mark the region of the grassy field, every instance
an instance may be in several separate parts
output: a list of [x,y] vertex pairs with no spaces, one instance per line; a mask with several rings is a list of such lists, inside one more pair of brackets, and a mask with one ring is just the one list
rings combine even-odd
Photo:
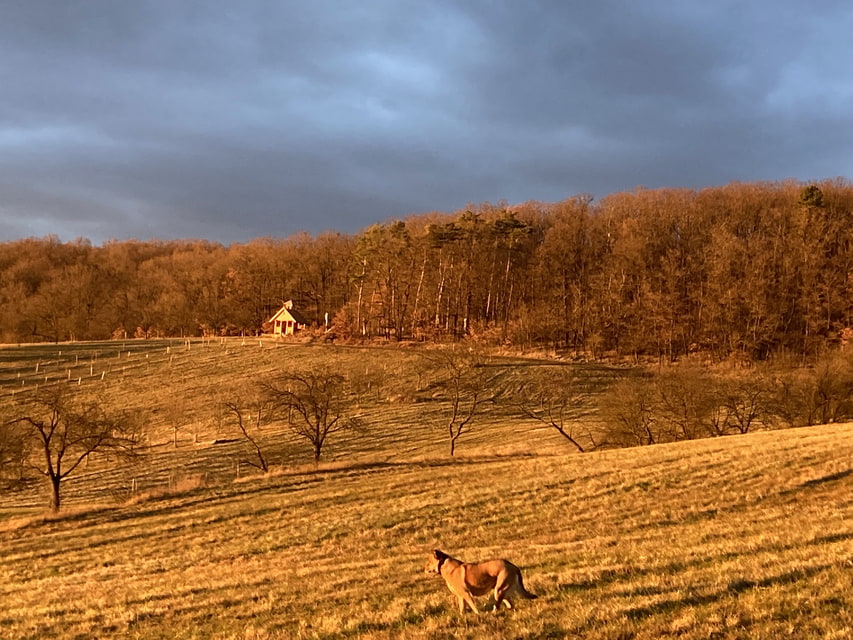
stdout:
[[[447,403],[434,396],[429,373],[424,370],[424,349],[304,345],[265,340],[236,338],[225,340],[118,341],[0,348],[0,401],[8,402],[43,385],[59,386],[119,409],[137,408],[146,413],[148,455],[136,465],[116,471],[94,456],[87,467],[64,482],[63,504],[82,505],[128,497],[133,488],[142,492],[167,488],[188,477],[203,476],[210,485],[255,472],[247,462],[253,457],[245,443],[226,442],[240,435],[221,403],[243,384],[275,380],[277,373],[297,367],[328,366],[357,375],[368,383],[359,411],[366,430],[339,434],[324,447],[323,462],[328,466],[424,460],[448,455],[446,429]],[[508,406],[489,404],[457,445],[461,456],[562,453],[575,449],[554,431],[520,416]],[[532,359],[493,357],[488,365],[496,384],[505,386],[558,368],[572,368],[587,384],[602,388],[626,370],[602,365],[575,365]],[[275,423],[264,430],[265,448],[273,465],[287,469],[310,465],[310,446]],[[13,496],[0,494],[0,507],[40,507],[47,502],[46,483],[33,483]]]
[[[135,471],[145,490],[128,495],[125,473],[94,466],[68,485],[69,511],[51,518],[39,506],[36,490],[4,497],[0,511],[0,631],[2,638],[63,639],[104,638],[526,638],[853,638],[853,427],[847,424],[575,455],[559,436],[494,408],[461,444],[459,459],[450,460],[431,423],[439,407],[397,401],[405,387],[407,351],[344,350],[335,354],[342,366],[361,366],[400,378],[395,390],[379,385],[375,401],[365,406],[373,430],[339,443],[319,471],[297,465],[304,457],[297,441],[282,447],[282,466],[270,474],[236,478],[237,443],[211,445],[219,427],[205,394],[254,362],[254,370],[271,371],[285,358],[326,357],[308,347],[260,345],[229,344],[153,346],[128,357],[137,367],[109,392],[125,394],[120,402],[162,403],[175,394],[199,397],[184,408],[192,417],[176,449],[165,420],[159,425],[146,466]],[[441,578],[421,573],[429,553],[435,546],[465,560],[504,556],[524,568],[526,587],[541,597],[499,614],[461,615]],[[18,356],[3,363],[26,373],[36,368]],[[508,360],[501,376],[517,375],[520,368]],[[110,376],[90,375],[92,392]],[[203,361],[207,378],[195,375]],[[593,368],[589,376],[612,375]],[[5,374],[17,388],[18,376]]]

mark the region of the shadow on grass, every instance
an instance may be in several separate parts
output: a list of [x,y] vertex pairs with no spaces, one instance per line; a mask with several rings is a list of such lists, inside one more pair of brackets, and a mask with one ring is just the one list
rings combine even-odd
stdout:
[[[96,506],[65,511],[56,514],[42,513],[23,518],[18,522],[7,522],[7,528],[21,531],[73,525],[77,528],[93,527],[130,520],[164,516],[181,512],[213,502],[238,500],[248,497],[257,497],[261,494],[279,494],[303,491],[328,478],[343,477],[370,472],[391,472],[403,469],[432,469],[483,465],[538,457],[533,454],[514,454],[477,457],[438,458],[419,461],[391,462],[380,461],[349,464],[327,468],[287,471],[269,476],[259,475],[238,484],[202,487],[183,492],[165,490],[161,493],[155,492],[133,504]],[[253,511],[251,515],[264,515]]]
[[[666,599],[644,606],[631,607],[620,611],[631,623],[638,624],[659,616],[672,616],[685,609],[710,606],[729,598],[737,598],[741,595],[757,590],[778,586],[788,586],[806,582],[820,574],[838,567],[840,563],[830,563],[812,567],[791,570],[757,580],[737,579],[730,582],[723,590],[707,593],[688,593],[681,596]],[[649,589],[638,589],[627,594],[620,594],[619,597],[634,597],[638,595],[652,596],[674,591],[674,588],[655,588]],[[594,620],[589,620],[572,629],[573,637],[583,637],[584,633],[598,623]],[[635,576],[639,573],[630,570],[611,571],[604,577],[610,581],[616,581],[620,577]],[[600,586],[600,582],[590,581],[588,582],[561,586],[563,591],[576,590],[590,586]],[[632,633],[626,637],[635,637]]]
[[716,603],[726,598],[738,596],[756,589],[761,589],[776,586],[785,586],[808,580],[817,575],[835,567],[833,563],[813,567],[792,570],[758,580],[740,579],[730,582],[725,590],[707,594],[689,594],[683,597],[665,600],[647,606],[630,608],[624,613],[629,619],[636,622],[661,614],[668,614],[681,609],[691,607],[700,607]]
[[[764,552],[782,553],[807,546],[815,546],[845,542],[853,539],[853,532],[847,532],[820,536],[806,541],[787,544],[770,544],[763,548],[724,553],[661,566],[625,566],[603,570],[597,575],[580,581],[557,584],[557,593],[574,594],[618,583],[630,583],[647,576],[675,575],[689,570],[708,566],[725,561],[735,561],[744,556]],[[792,583],[809,578],[836,565],[827,564],[811,568],[791,570],[785,573],[755,581],[741,579],[731,582],[724,593],[713,596],[715,600],[725,595],[738,594],[751,589]],[[627,596],[640,596],[659,595],[672,590],[667,586],[655,587],[640,586],[627,592]],[[700,602],[691,602],[690,604],[703,604]],[[701,599],[710,596],[696,596]]]
[[810,488],[843,479],[853,474],[853,470],[847,470],[827,475],[822,477],[809,480],[798,486],[797,489],[802,488]]

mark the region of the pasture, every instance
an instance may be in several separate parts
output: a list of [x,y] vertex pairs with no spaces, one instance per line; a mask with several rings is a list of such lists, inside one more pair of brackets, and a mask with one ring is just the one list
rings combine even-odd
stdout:
[[[144,413],[146,425],[145,456],[134,465],[116,470],[93,455],[85,469],[66,480],[63,504],[89,504],[131,497],[131,493],[168,489],[192,476],[212,485],[253,474],[251,451],[245,443],[221,403],[245,392],[246,387],[277,379],[276,374],[296,368],[327,367],[358,379],[363,389],[357,411],[366,429],[338,434],[323,450],[323,464],[327,466],[424,460],[448,455],[446,428],[447,403],[436,395],[420,349],[309,345],[245,338],[206,340],[163,340],[35,345],[0,348],[0,398],[6,405],[38,387],[55,386],[115,409],[136,409]],[[561,453],[575,450],[555,431],[521,417],[506,404],[488,404],[459,442],[459,455],[468,456]],[[495,386],[505,387],[558,368],[572,368],[588,387],[602,388],[626,372],[623,368],[603,365],[573,365],[544,360],[493,356],[488,363],[489,375]],[[310,465],[310,446],[277,423],[262,428],[262,441],[274,466],[289,470]],[[39,507],[47,501],[46,484],[34,482],[14,496],[0,494],[0,506]]]
[[[575,454],[557,433],[513,417],[504,407],[491,408],[461,442],[457,458],[448,458],[440,430],[441,403],[406,401],[407,388],[425,389],[406,350],[339,349],[334,362],[377,375],[363,409],[371,428],[338,441],[318,470],[308,467],[299,441],[271,427],[270,439],[282,441],[274,472],[239,474],[240,442],[212,444],[227,431],[211,399],[237,375],[270,373],[289,359],[328,358],[327,348],[255,344],[235,343],[149,344],[147,349],[77,357],[81,388],[127,406],[154,406],[150,452],[137,469],[116,471],[98,460],[67,483],[67,512],[46,516],[37,487],[1,497],[0,513],[0,629],[3,637],[40,639],[127,638],[341,639],[546,638],[636,639],[647,638],[847,638],[853,635],[853,434],[850,424],[771,432],[642,448]],[[460,615],[441,578],[421,573],[428,554],[435,546],[468,561],[503,555],[523,568],[526,586],[540,597],[498,614]],[[31,360],[4,352],[3,390],[30,384]],[[76,384],[68,365],[41,352],[39,374],[55,374],[60,384]],[[513,377],[550,364],[505,360],[496,376]],[[587,374],[601,383],[620,372],[592,366]],[[184,416],[176,447],[167,413]],[[92,361],[112,364],[113,381],[89,365]],[[183,397],[180,409],[160,408]]]

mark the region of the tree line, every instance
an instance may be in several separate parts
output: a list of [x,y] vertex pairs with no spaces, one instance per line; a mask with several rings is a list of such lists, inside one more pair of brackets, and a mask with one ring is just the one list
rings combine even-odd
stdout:
[[828,352],[818,357],[810,367],[800,367],[782,358],[747,369],[700,367],[695,362],[683,361],[672,367],[651,368],[620,380],[597,400],[603,429],[599,443],[611,446],[639,446],[748,433],[759,430],[801,427],[844,422],[853,419],[853,356],[845,352]]
[[373,226],[357,234],[329,233],[262,239],[228,246],[206,241],[111,241],[97,247],[85,240],[63,243],[55,237],[0,243],[0,340],[7,342],[54,341],[133,337],[252,334],[258,331],[283,301],[290,298],[317,329],[341,339],[436,340],[471,338],[483,343],[552,348],[586,353],[649,356],[672,360],[699,351],[720,359],[739,357],[759,361],[781,352],[812,355],[845,341],[853,326],[853,185],[844,179],[807,184],[795,181],[732,184],[704,189],[641,189],[609,195],[599,201],[581,195],[557,203],[479,204],[451,213],[424,214]]

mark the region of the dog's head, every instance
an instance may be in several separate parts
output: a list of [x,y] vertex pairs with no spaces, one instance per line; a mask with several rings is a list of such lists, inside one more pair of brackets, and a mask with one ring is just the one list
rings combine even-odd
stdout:
[[424,573],[431,573],[440,574],[440,569],[442,564],[448,556],[443,552],[437,549],[434,549],[424,568]]

